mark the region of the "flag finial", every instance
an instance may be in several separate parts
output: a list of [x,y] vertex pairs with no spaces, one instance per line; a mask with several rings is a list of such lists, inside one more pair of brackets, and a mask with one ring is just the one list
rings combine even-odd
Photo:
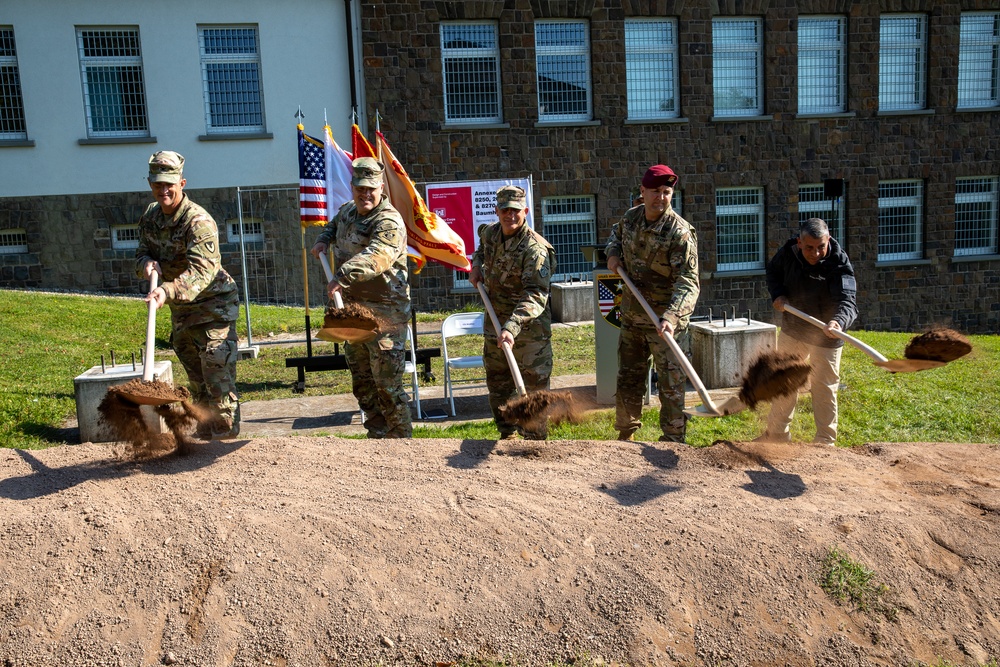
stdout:
[[295,118],[300,120],[305,117],[305,114],[303,113],[301,109],[301,105],[299,105],[296,113],[294,116]]

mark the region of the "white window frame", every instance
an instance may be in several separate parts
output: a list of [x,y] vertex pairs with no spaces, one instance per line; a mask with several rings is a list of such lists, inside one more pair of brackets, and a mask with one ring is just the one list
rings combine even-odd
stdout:
[[586,275],[588,280],[592,269],[592,263],[587,261],[579,247],[585,245],[595,245],[597,236],[596,229],[596,204],[595,197],[591,195],[571,195],[573,196],[546,197],[541,199],[542,221],[542,233],[556,251],[556,261],[555,272],[551,277],[551,282],[563,282]]
[[[76,34],[88,138],[149,137],[148,106],[145,90],[143,66],[139,28],[135,26],[76,26]],[[94,41],[103,41],[103,45],[95,49]]]
[[[879,181],[878,252],[877,261],[898,261],[922,259],[924,251],[923,228],[924,209],[923,196],[924,186],[922,180],[901,180]],[[889,246],[891,237],[899,237],[903,240],[894,240]]]
[[14,31],[12,26],[0,26],[0,140],[26,140],[27,136],[24,106],[17,57]]
[[[266,129],[260,51],[260,33],[257,25],[224,25],[204,24],[198,26],[198,34],[206,128],[206,132],[213,135],[239,133],[263,133]],[[216,39],[226,39],[232,46],[224,47],[215,45]],[[252,33],[252,44],[247,43],[243,35]]]
[[824,184],[799,184],[798,197],[799,226],[807,219],[815,217],[823,219],[828,225],[831,235],[842,247],[846,248],[845,240],[845,220],[844,197],[837,197],[832,199],[825,196]]
[[925,110],[927,102],[927,63],[928,25],[927,16],[923,14],[882,14],[880,18],[879,43],[879,69],[878,100],[879,112]]
[[[539,122],[584,122],[592,120],[593,114],[589,23],[585,20],[540,20],[535,22],[536,84]],[[583,93],[583,100],[569,98],[567,93],[561,95],[554,89],[557,82],[569,87],[575,84]],[[560,26],[567,28],[565,34],[569,37],[575,37],[569,31],[579,32],[580,40],[551,43],[557,40],[546,38],[553,36]],[[578,111],[551,111],[549,101],[557,105],[578,106],[582,100],[583,108]],[[554,77],[546,77],[547,73],[558,75],[569,80],[563,81]],[[543,83],[543,76],[548,79]]]
[[962,12],[960,20],[958,95],[957,109],[965,109],[994,108],[1000,105],[1000,12]]
[[[259,218],[243,217],[244,243],[261,243],[264,241],[263,220]],[[240,243],[240,220],[237,218],[228,220],[228,237],[231,243]]]
[[[998,253],[998,224],[1000,224],[1000,176],[983,176],[979,177],[958,178],[956,182],[955,209],[955,256],[992,255]],[[958,244],[966,242],[962,237],[968,223],[976,224],[986,234],[979,234],[980,239],[979,243],[970,243],[961,249]],[[978,219],[970,219],[977,214],[976,208],[980,209]]]
[[[763,99],[763,21],[759,18],[727,18],[712,18],[713,104],[715,117],[751,117],[763,115],[764,110]],[[724,28],[735,29],[741,27],[742,35],[733,33],[732,39],[723,39]]]
[[679,67],[677,18],[629,18],[624,21],[627,107],[628,120],[665,120],[679,117]]
[[[444,22],[440,26],[443,96],[445,119],[446,124],[494,124],[502,122],[502,107],[499,42],[496,22],[476,21],[472,22]],[[448,45],[460,36],[463,29],[469,44],[458,47]],[[450,77],[449,70],[461,68]],[[473,43],[477,39],[482,41]]]
[[28,252],[26,230],[22,228],[10,228],[8,229],[0,229],[0,254],[22,254]]
[[116,250],[133,250],[139,247],[139,228],[138,224],[133,224],[129,225],[115,225],[111,227],[111,240],[112,248]]
[[[737,187],[716,189],[716,268],[717,272],[761,270],[765,268],[764,251],[764,191],[762,187]],[[741,257],[735,261],[726,261],[735,255]],[[738,239],[731,243],[726,237],[734,237]],[[734,246],[734,251],[730,251],[726,246]]]
[[842,113],[846,111],[846,60],[847,18],[843,16],[800,16],[798,22],[798,114],[819,114]]

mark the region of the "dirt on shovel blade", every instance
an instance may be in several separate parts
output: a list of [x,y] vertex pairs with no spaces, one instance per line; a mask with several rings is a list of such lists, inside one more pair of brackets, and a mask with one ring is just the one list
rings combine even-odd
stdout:
[[[127,383],[110,388],[98,407],[99,420],[117,439],[128,446],[128,456],[136,460],[175,450],[180,454],[190,453],[192,444],[189,433],[202,417],[195,406],[186,400],[190,395],[186,388],[175,388],[161,381],[144,382],[140,379],[133,379]],[[151,408],[163,419],[169,433],[160,433],[150,427],[142,412],[142,407],[128,399],[129,395],[140,395],[171,400],[173,402]]]
[[575,402],[572,394],[568,392],[556,392],[545,390],[540,390],[526,395],[512,399],[499,408],[500,415],[507,421],[529,428],[542,424],[547,420],[554,424],[558,424],[564,421],[575,423],[580,420],[582,412]]
[[810,364],[800,356],[775,350],[762,353],[749,367],[743,377],[739,397],[751,410],[760,402],[769,400],[798,391],[808,380],[810,372]]
[[970,341],[960,333],[948,328],[937,328],[913,338],[904,349],[904,356],[908,359],[914,359],[945,362],[950,362],[968,354],[972,349]]
[[324,329],[340,329],[345,328],[378,331],[384,328],[383,320],[365,306],[355,303],[347,303],[342,309],[331,306],[327,308],[324,314]]

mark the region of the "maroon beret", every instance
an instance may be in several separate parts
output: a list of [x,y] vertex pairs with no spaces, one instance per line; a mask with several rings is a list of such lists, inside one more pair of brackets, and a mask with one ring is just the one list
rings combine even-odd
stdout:
[[675,173],[669,166],[658,164],[650,167],[645,173],[641,182],[642,186],[646,188],[657,188],[665,185],[673,187],[676,183],[678,179]]

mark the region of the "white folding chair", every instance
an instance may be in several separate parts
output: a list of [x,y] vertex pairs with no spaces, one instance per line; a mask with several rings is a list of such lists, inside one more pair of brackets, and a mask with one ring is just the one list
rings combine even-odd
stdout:
[[442,353],[444,365],[444,381],[445,397],[449,400],[451,416],[456,416],[452,375],[452,369],[462,369],[484,367],[483,356],[449,356],[448,339],[457,336],[483,334],[484,312],[475,313],[457,313],[446,318],[442,324],[441,330],[442,344]]
[[411,378],[411,384],[414,402],[416,409],[416,419],[422,419],[422,414],[419,395],[418,372],[418,366],[416,360],[416,348],[414,334],[411,326],[407,324],[406,337],[406,345],[409,348],[410,358],[404,362],[404,373],[409,374]]

